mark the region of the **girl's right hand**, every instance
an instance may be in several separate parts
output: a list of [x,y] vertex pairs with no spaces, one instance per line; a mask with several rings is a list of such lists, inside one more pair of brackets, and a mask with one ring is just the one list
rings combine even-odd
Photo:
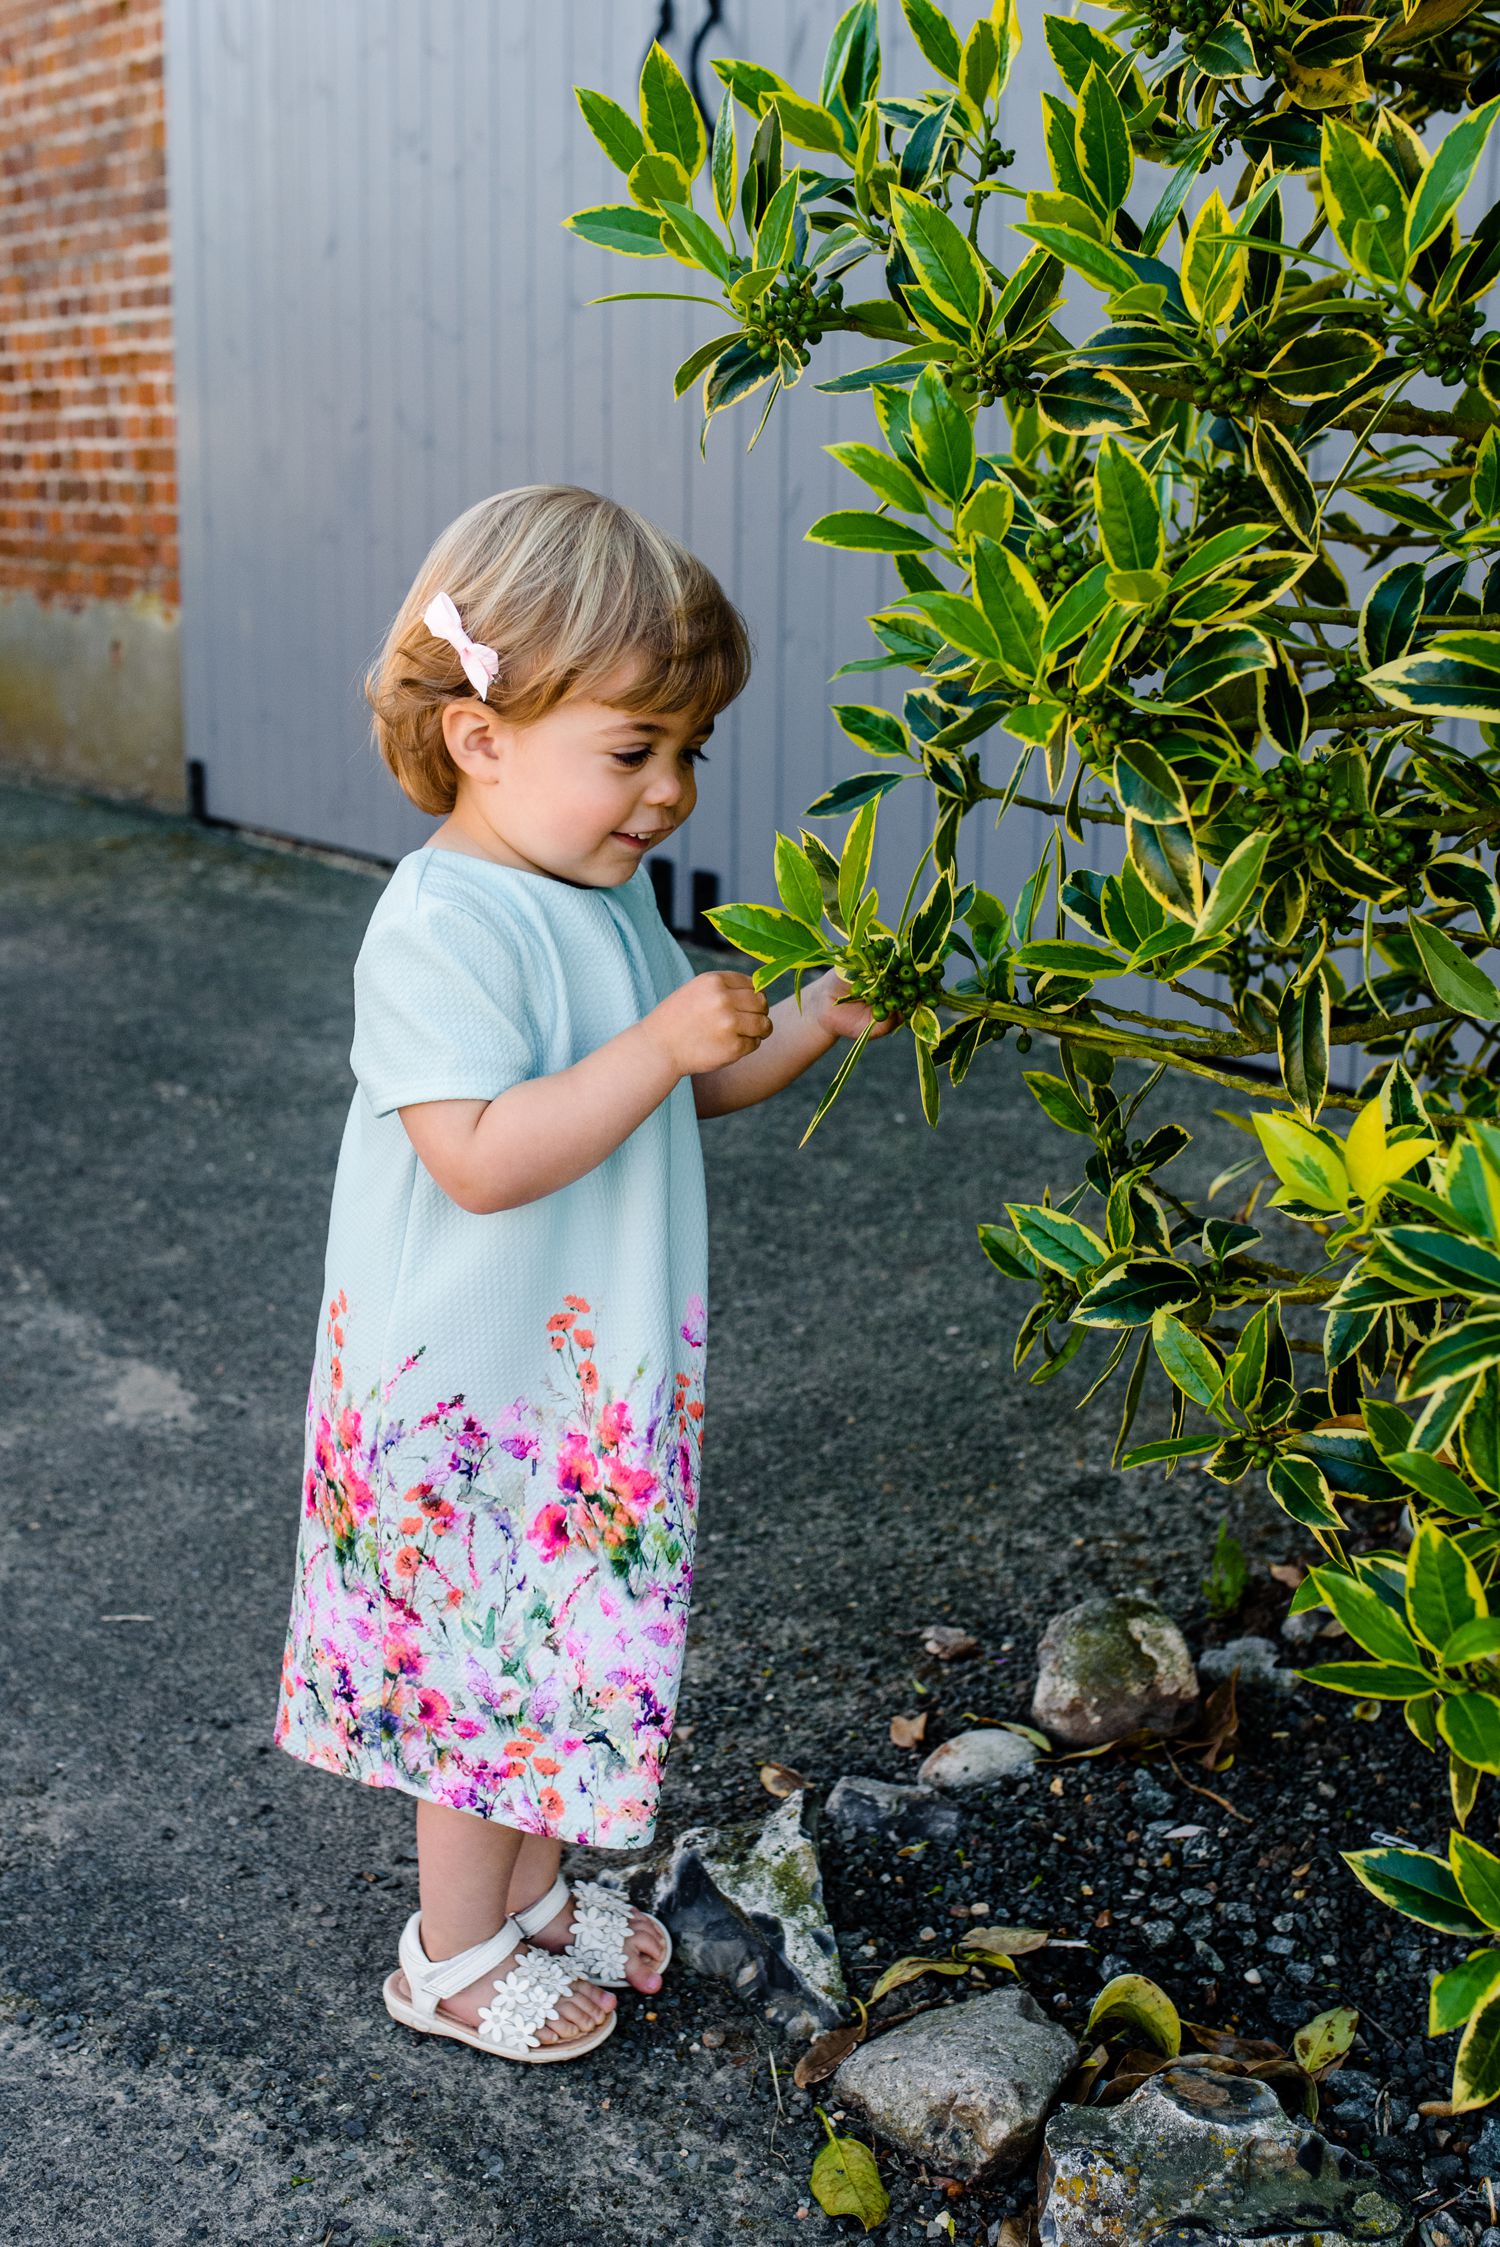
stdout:
[[731,1063],[756,1050],[773,1028],[766,994],[754,988],[751,974],[725,970],[699,974],[670,994],[643,1018],[681,1075],[697,1075]]

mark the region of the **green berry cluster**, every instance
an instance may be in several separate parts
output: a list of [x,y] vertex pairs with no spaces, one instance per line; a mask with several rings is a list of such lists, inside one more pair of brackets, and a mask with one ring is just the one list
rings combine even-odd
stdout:
[[[1433,840],[1422,830],[1397,827],[1361,806],[1348,782],[1334,780],[1334,767],[1322,757],[1306,762],[1285,754],[1249,792],[1262,814],[1274,820],[1284,838],[1307,852],[1325,835],[1331,835],[1349,852],[1401,885],[1410,904],[1422,899],[1422,870],[1433,853]],[[1354,927],[1359,913],[1346,892],[1328,883],[1314,883],[1309,896],[1310,912],[1334,933]]]
[[[983,140],[975,150],[978,177],[982,180],[993,176],[997,171],[1010,168],[1014,163],[1017,151],[1002,144],[987,126]],[[977,193],[971,192],[964,196],[965,205],[971,206],[980,199]]]
[[1349,827],[1360,809],[1346,782],[1334,783],[1331,765],[1318,757],[1307,763],[1288,753],[1269,769],[1250,792],[1254,801],[1276,822],[1287,839],[1308,847],[1333,826]]
[[1070,713],[1071,729],[1085,758],[1097,765],[1110,766],[1119,742],[1125,735],[1133,714],[1128,707],[1107,693],[1086,693],[1070,687],[1060,696]]
[[1362,666],[1354,656],[1345,656],[1332,668],[1327,715],[1340,721],[1358,720],[1377,706],[1362,684]]
[[991,407],[1001,397],[1011,411],[1018,411],[1028,403],[1041,379],[1029,354],[1001,340],[993,343],[968,347],[960,351],[944,370],[944,383],[952,391],[983,407]]
[[1248,513],[1253,509],[1263,511],[1263,487],[1249,470],[1233,462],[1224,462],[1210,467],[1199,479],[1199,511],[1201,519],[1218,511]]
[[1226,13],[1222,0],[1146,0],[1146,29],[1137,42],[1140,51],[1151,57],[1161,54],[1175,33],[1180,34],[1188,55],[1194,54],[1199,44],[1217,28]]
[[[745,341],[764,358],[775,358],[783,346],[792,350],[804,366],[810,362],[812,344],[820,340],[828,327],[835,324],[843,308],[843,286],[835,279],[820,294],[812,270],[799,261],[772,282],[748,314],[744,326]],[[749,270],[748,262],[741,257],[734,262],[740,271]]]
[[906,1019],[922,1004],[935,1004],[943,991],[943,970],[940,962],[920,969],[893,935],[870,935],[858,952],[847,948],[834,954],[833,965],[850,987],[851,996],[866,1003],[878,1019],[893,1012]]
[[1246,412],[1261,386],[1258,378],[1248,370],[1247,361],[1257,353],[1260,343],[1258,332],[1249,326],[1233,331],[1216,347],[1203,342],[1195,356],[1190,395],[1200,409],[1230,414]]
[[[1359,917],[1358,909],[1347,893],[1330,883],[1319,881],[1311,884],[1309,891],[1309,916],[1323,925],[1332,938],[1353,932]],[[1358,852],[1357,830],[1353,830],[1341,839]]]
[[1027,563],[1040,590],[1049,601],[1053,601],[1085,572],[1097,558],[1088,540],[1069,541],[1064,531],[1057,529],[1041,529],[1032,534],[1027,545]]
[[1415,907],[1424,901],[1422,871],[1434,854],[1436,846],[1433,836],[1427,831],[1393,826],[1390,822],[1371,819],[1361,824],[1354,849],[1401,887],[1407,904]]
[[1241,990],[1248,984],[1252,970],[1252,950],[1249,932],[1243,929],[1223,947],[1219,956],[1219,962],[1234,991]]
[[1096,1132],[1096,1142],[1112,1179],[1136,1167],[1146,1144],[1142,1138],[1129,1138],[1118,1110],[1113,1116],[1101,1124]]
[[1413,315],[1410,326],[1392,342],[1393,353],[1401,360],[1419,365],[1422,372],[1452,386],[1472,379],[1478,370],[1473,338],[1484,317],[1477,303],[1452,303],[1436,315],[1424,311]]

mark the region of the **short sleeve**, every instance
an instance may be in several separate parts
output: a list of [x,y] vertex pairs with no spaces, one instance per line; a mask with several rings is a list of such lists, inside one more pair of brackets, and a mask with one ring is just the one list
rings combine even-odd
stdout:
[[541,1070],[526,991],[525,951],[506,932],[447,900],[419,897],[412,911],[373,916],[354,966],[355,1032],[350,1057],[352,1069],[377,1117],[407,1104],[453,1098],[490,1099]]

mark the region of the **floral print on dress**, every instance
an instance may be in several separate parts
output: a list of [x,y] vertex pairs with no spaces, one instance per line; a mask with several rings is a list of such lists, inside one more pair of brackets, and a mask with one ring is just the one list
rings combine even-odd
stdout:
[[293,1606],[275,1719],[275,1742],[307,1763],[575,1843],[627,1848],[650,1840],[684,1652],[692,1578],[703,1420],[704,1299],[690,1295],[678,1328],[681,1365],[640,1396],[642,1372],[617,1392],[600,1376],[596,1339],[606,1315],[572,1293],[547,1320],[553,1371],[542,1396],[518,1399],[483,1422],[457,1393],[406,1423],[398,1393],[425,1353],[419,1347],[361,1401],[346,1394],[343,1361],[351,1310],[344,1290],[331,1299],[308,1397],[306,1465]]

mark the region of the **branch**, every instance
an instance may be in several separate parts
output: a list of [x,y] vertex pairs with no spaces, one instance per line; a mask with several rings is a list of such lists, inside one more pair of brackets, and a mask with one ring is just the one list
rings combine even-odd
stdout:
[[[1014,804],[1058,818],[1066,817],[1068,806],[1018,793],[1011,800]],[[1125,825],[1123,814],[1104,809],[1092,809],[1080,803],[1078,807],[1079,815],[1095,823]],[[984,791],[985,798],[998,798],[1005,795],[1005,789],[986,787]]]
[[[1382,431],[1404,435],[1468,439],[1477,442],[1492,424],[1489,419],[1467,420],[1453,414],[1435,413],[1412,407],[1391,405],[1381,419]],[[1193,402],[1199,385],[1196,381],[1134,369],[1110,369],[1133,390]],[[1266,393],[1256,398],[1253,411],[1246,418],[1261,417],[1293,430],[1305,419],[1305,407],[1283,402]],[[1325,427],[1360,431],[1368,424],[1368,399],[1356,402]],[[929,344],[932,339],[913,329],[906,334],[879,338],[895,350]],[[847,327],[858,333],[855,323],[831,320],[827,324],[830,329]]]
[[[997,998],[948,990],[935,1004],[957,1015],[979,1016],[1058,1038],[1069,1036],[1123,1054],[1172,1064],[1182,1070],[1236,1090],[1247,1090],[1261,1081],[1259,1073],[1229,1072],[1209,1066],[1200,1056],[1210,1054],[1217,1060],[1255,1060],[1274,1054],[1275,1042],[1245,1034],[1230,1034],[1175,1021],[1167,1025],[1175,1034],[1193,1036],[1197,1050],[1182,1048],[1166,1038],[1146,1038],[1095,1020],[1064,1016]],[[1330,1028],[1329,1045],[1353,1045],[1437,1023],[1453,1026],[1452,1010],[1435,1006],[1396,1017],[1379,1016]],[[1357,1113],[1361,1104],[1355,1097],[1328,1092],[1324,1105]]]
[[[1381,418],[1381,430],[1398,434],[1479,440],[1491,424],[1489,420],[1470,421],[1453,414],[1434,413],[1413,407],[1392,405]],[[1199,386],[1196,381],[1121,368],[1117,374],[1131,388],[1192,402]],[[1247,409],[1245,419],[1261,417],[1287,428],[1297,428],[1304,417],[1304,408],[1263,395],[1255,399],[1253,413]],[[1326,427],[1361,431],[1368,425],[1368,398],[1350,406]]]
[[[1135,1023],[1147,1029],[1204,1039],[1220,1040],[1224,1034],[1205,1024],[1197,1024],[1175,1018],[1165,1018],[1118,1006],[1095,996],[1093,1005],[1120,1021]],[[1173,980],[1168,986],[1182,995],[1197,1002],[1216,1006],[1218,1010],[1235,1019],[1232,1008],[1226,1002],[1210,999],[1204,994],[1197,993]]]
[[[1500,630],[1500,611],[1458,612],[1424,612],[1415,620],[1419,624],[1432,624],[1467,630],[1474,629]],[[1326,623],[1353,626],[1358,624],[1360,611],[1349,608],[1323,608],[1286,605],[1273,608],[1268,614],[1311,623]]]
[[[1235,1073],[1210,1067],[1194,1055],[1163,1041],[1154,1041],[1113,1029],[1110,1025],[1064,1017],[1002,1000],[949,992],[937,1004],[958,1014],[983,1017],[1055,1038],[1071,1035],[1083,1042],[1104,1047],[1114,1053],[1141,1058],[1149,1062],[1166,1061],[1185,1072],[1241,1093],[1252,1092],[1262,1080],[1245,1072]],[[1356,1113],[1361,1105],[1354,1097],[1329,1092],[1323,1105]],[[1249,1053],[1270,1049],[1251,1046]]]

